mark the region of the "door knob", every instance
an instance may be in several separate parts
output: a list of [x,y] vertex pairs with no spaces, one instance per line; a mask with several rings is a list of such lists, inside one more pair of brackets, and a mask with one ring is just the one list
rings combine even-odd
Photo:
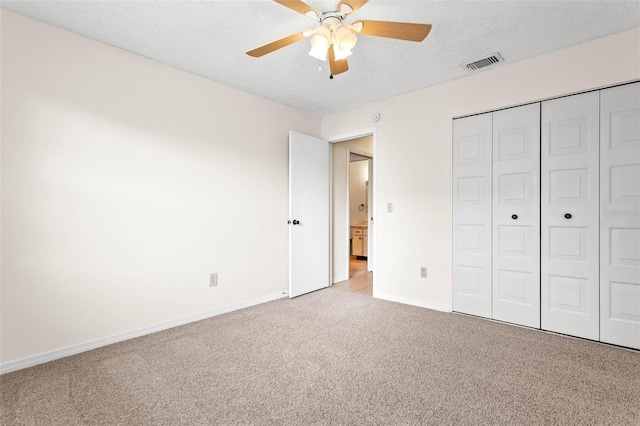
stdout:
[[569,213],[566,213],[565,215],[564,213],[564,217],[567,219],[571,219],[572,217],[573,216]]
[[514,214],[510,217],[514,220],[515,220],[519,217],[515,214]]
[[293,225],[297,225],[301,223],[300,222],[299,220],[293,220],[292,223]]

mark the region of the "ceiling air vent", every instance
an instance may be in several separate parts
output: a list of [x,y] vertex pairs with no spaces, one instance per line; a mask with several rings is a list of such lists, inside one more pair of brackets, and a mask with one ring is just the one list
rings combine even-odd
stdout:
[[470,63],[464,64],[460,66],[464,68],[470,70],[476,70],[500,62],[504,60],[500,54],[496,52],[488,56]]

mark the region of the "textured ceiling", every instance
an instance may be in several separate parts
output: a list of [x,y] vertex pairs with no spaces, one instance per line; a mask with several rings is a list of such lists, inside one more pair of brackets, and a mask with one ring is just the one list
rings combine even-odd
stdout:
[[[1,1],[2,8],[48,23],[231,86],[238,88],[319,116],[323,116],[429,86],[470,75],[459,65],[495,52],[500,52],[506,61],[493,68],[640,26],[640,1],[397,1],[371,0],[348,20],[364,19],[428,23],[434,26],[426,41],[415,43],[361,35],[349,61],[350,70],[330,80],[328,66],[307,54],[309,46],[306,40],[259,58],[248,57],[244,52],[315,25],[315,21],[269,0],[237,1],[207,1]],[[322,11],[334,10],[338,1],[310,1],[308,3]]]

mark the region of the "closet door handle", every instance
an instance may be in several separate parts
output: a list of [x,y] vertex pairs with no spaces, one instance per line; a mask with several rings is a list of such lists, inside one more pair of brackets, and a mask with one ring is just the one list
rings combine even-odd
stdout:
[[514,214],[510,217],[514,220],[518,219],[518,216],[515,214]]
[[564,213],[564,217],[567,219],[571,219],[572,217],[573,216],[569,213],[566,213],[565,215]]

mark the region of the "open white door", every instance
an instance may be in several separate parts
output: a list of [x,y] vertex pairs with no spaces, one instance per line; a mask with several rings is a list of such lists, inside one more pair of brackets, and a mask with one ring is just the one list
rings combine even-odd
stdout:
[[330,146],[327,141],[292,131],[289,134],[289,292],[291,298],[329,286],[330,282]]

